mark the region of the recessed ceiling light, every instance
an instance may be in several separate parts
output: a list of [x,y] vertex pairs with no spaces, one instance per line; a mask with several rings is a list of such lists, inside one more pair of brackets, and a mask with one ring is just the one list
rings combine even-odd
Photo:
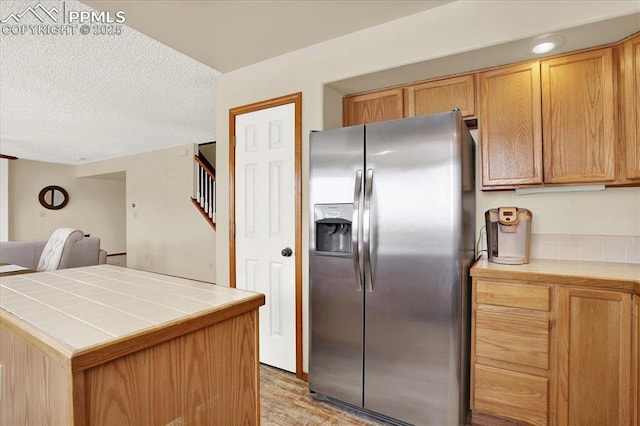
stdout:
[[564,44],[565,38],[559,35],[550,34],[546,34],[535,38],[530,44],[532,52],[536,54],[543,54],[559,48]]
[[532,48],[532,52],[537,54],[541,54],[546,53],[552,50],[557,46],[554,42],[543,42],[538,44],[537,44]]

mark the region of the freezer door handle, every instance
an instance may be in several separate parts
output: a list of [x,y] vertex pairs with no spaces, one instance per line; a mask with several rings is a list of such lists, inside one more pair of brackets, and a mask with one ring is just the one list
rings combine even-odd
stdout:
[[357,170],[356,174],[354,192],[352,225],[352,241],[353,263],[356,286],[356,291],[362,291],[362,285],[360,269],[359,238],[360,203],[362,192],[362,170]]
[[373,292],[372,274],[371,265],[370,238],[370,229],[371,199],[373,183],[373,170],[368,168],[365,183],[365,190],[363,218],[363,235],[362,239],[363,243],[364,271],[366,288],[369,292]]

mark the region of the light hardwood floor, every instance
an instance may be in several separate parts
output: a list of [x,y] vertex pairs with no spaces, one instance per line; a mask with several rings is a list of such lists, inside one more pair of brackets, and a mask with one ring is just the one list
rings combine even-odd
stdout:
[[[391,424],[349,409],[344,409],[337,405],[314,400],[310,395],[306,381],[297,379],[294,374],[275,368],[261,364],[260,377],[261,411],[261,426],[333,425],[348,426],[391,426]],[[514,426],[514,423],[487,417],[484,424],[490,424],[496,426]],[[466,426],[475,426],[472,422]]]
[[298,425],[338,425],[342,426],[353,425],[387,425],[389,424],[347,409],[342,409],[335,405],[314,400],[310,395],[307,383],[296,378],[294,374],[277,369],[269,366],[261,365],[260,382],[261,404],[261,425],[293,426]]

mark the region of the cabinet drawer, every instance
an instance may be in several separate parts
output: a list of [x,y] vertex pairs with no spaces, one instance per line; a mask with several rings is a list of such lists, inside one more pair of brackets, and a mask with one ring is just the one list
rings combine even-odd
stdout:
[[546,425],[548,414],[548,379],[479,365],[474,365],[474,381],[472,409],[476,411],[507,418],[533,425]]
[[528,309],[548,312],[550,309],[550,287],[542,285],[535,285],[477,280],[475,284],[476,298],[476,303],[482,304],[486,304]]
[[475,319],[475,351],[476,357],[482,357],[547,370],[549,366],[549,321],[545,319],[524,317],[487,312],[477,311]]

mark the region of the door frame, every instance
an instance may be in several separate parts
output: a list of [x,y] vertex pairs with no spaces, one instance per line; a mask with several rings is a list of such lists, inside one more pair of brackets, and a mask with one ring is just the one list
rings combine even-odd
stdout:
[[302,111],[302,92],[295,93],[229,109],[229,218],[229,283],[230,287],[236,288],[236,251],[235,228],[235,123],[236,116],[261,110],[293,103],[295,111],[295,127],[294,134],[295,144],[294,151],[295,225],[295,240],[294,244],[295,266],[295,302],[296,334],[296,377],[304,379],[302,360],[302,238]]

